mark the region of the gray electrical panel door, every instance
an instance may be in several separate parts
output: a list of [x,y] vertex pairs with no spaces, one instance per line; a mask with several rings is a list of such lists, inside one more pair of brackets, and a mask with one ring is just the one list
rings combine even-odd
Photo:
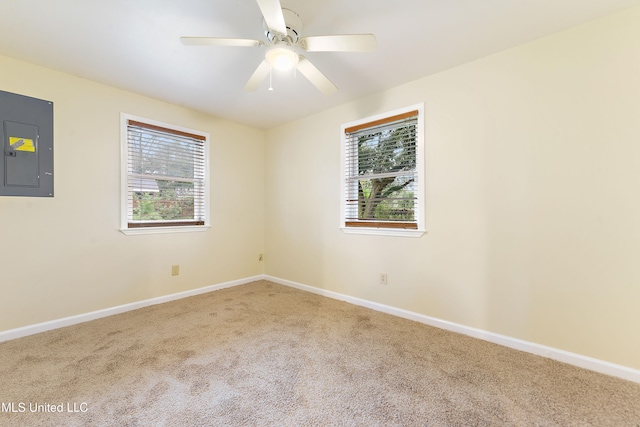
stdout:
[[47,101],[6,92],[0,90],[0,118],[3,133],[2,144],[2,159],[0,159],[0,196],[18,196],[53,197],[53,103]]

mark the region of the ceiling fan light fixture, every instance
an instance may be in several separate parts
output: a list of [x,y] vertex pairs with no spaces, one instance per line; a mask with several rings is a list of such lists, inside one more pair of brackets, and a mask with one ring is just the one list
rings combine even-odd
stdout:
[[299,57],[297,53],[293,50],[289,48],[281,47],[275,47],[268,50],[265,56],[266,59],[272,67],[278,70],[287,71],[295,68],[299,61]]

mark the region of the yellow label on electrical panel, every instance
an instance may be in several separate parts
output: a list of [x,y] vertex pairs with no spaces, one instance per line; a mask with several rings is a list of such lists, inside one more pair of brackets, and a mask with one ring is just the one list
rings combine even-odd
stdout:
[[16,151],[20,151],[29,152],[35,153],[35,148],[34,141],[31,139],[15,137],[9,137],[9,143],[12,149]]

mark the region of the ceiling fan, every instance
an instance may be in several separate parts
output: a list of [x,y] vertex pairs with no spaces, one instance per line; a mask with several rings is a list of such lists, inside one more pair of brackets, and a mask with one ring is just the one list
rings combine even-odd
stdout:
[[255,91],[266,77],[270,75],[272,67],[281,70],[290,70],[294,68],[302,74],[322,93],[327,95],[336,91],[337,87],[306,58],[298,53],[299,51],[314,52],[368,52],[376,49],[376,37],[372,34],[330,35],[320,36],[301,36],[302,28],[302,21],[298,14],[291,10],[282,8],[279,0],[256,0],[263,16],[263,25],[267,42],[251,39],[226,38],[216,37],[181,37],[181,42],[186,45],[198,45],[244,47],[255,47],[268,46],[264,59],[253,73],[244,87],[245,91]]

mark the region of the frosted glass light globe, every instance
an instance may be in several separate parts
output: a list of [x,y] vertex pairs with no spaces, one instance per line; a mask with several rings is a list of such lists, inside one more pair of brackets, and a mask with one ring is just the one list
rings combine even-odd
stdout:
[[265,56],[270,65],[274,68],[278,70],[286,71],[295,68],[298,63],[299,59],[298,54],[291,49],[282,47],[276,47],[267,51]]

